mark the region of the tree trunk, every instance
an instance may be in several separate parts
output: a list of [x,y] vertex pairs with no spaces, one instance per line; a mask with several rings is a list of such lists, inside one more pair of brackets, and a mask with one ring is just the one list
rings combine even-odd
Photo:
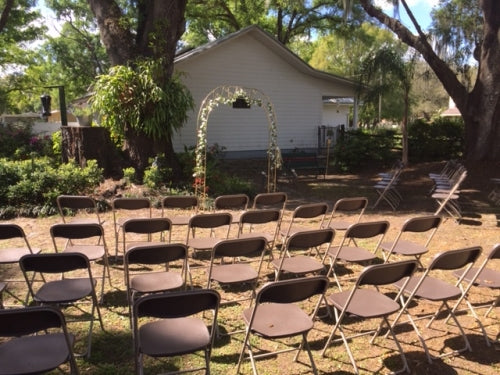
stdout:
[[[385,25],[396,34],[401,41],[420,52],[425,60],[441,82],[461,113],[464,120],[466,145],[465,154],[467,159],[472,161],[489,160],[500,160],[500,97],[500,30],[500,3],[496,0],[480,0],[480,6],[483,12],[484,22],[484,31],[482,43],[480,47],[478,76],[473,90],[469,93],[464,85],[460,83],[452,69],[436,54],[427,40],[427,36],[423,33],[419,25],[414,21],[417,32],[416,36],[397,20],[387,15],[373,5],[371,0],[360,0],[361,5],[370,16],[375,18]],[[401,0],[405,8],[409,12],[410,18],[414,18],[405,1]]]
[[[187,0],[137,0],[138,18],[138,24],[135,36],[124,21],[122,17],[122,11],[116,1],[108,0],[87,0],[97,20],[101,39],[106,49],[112,65],[124,65],[132,62],[139,57],[163,58],[164,66],[164,75],[158,78],[161,86],[171,78],[173,71],[173,64],[177,43],[185,29],[185,21],[184,14]],[[179,165],[174,152],[171,139],[163,140],[154,140],[136,132],[126,131],[125,149],[138,175],[142,177],[144,170],[148,165],[148,160],[159,148],[158,144],[165,144],[162,148],[167,160],[171,160],[174,172],[179,170]]]

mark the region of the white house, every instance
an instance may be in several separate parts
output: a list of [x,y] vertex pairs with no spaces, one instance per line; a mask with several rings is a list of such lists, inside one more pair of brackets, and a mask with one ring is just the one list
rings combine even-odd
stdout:
[[[357,117],[356,83],[344,78],[316,70],[312,68],[268,33],[256,26],[250,26],[226,37],[178,55],[175,60],[175,70],[182,74],[182,79],[193,95],[195,102],[195,109],[190,115],[188,122],[174,138],[174,149],[181,152],[185,146],[196,146],[196,132],[198,112],[202,101],[213,89],[222,86],[240,86],[259,90],[269,97],[274,106],[277,122],[279,147],[283,151],[298,149],[310,151],[324,146],[325,136],[333,134],[331,127],[348,126],[348,115],[350,108],[354,108],[354,125]],[[264,109],[255,105],[248,109],[235,109],[228,105],[221,104],[209,116],[207,137],[208,145],[217,144],[226,148],[228,156],[239,157],[264,156],[268,143],[268,123]]]

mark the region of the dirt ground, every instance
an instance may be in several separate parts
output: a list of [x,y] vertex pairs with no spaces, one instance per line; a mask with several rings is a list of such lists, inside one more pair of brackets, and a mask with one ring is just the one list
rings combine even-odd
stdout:
[[[387,239],[393,239],[405,220],[416,215],[434,213],[436,204],[429,194],[432,184],[427,173],[440,171],[444,163],[424,163],[407,168],[402,174],[399,187],[403,200],[395,212],[382,202],[375,210],[371,206],[377,197],[373,187],[381,170],[373,170],[354,175],[337,175],[319,176],[304,174],[292,180],[285,176],[280,176],[279,189],[288,193],[289,200],[284,220],[288,219],[294,207],[305,202],[326,201],[331,207],[336,200],[345,196],[368,196],[370,205],[362,221],[387,220],[391,223]],[[430,246],[430,251],[421,259],[425,266],[437,252],[472,246],[481,246],[484,254],[500,241],[500,207],[493,205],[487,196],[493,187],[491,178],[500,178],[500,163],[467,164],[468,176],[461,190],[460,201],[465,217],[460,223],[448,218],[444,220]],[[500,307],[496,307],[483,322],[490,339],[497,342],[488,347],[477,324],[467,311],[458,314],[474,351],[438,359],[429,365],[418,339],[409,325],[403,325],[398,330],[398,336],[404,349],[413,374],[472,374],[491,375],[500,373]],[[375,374],[392,372],[400,364],[392,340],[378,340],[370,346],[368,337],[361,337],[351,345],[361,373]],[[331,318],[318,321],[310,336],[316,363],[320,374],[349,374],[353,371],[342,344],[337,344],[330,349],[326,358],[320,358],[319,353],[332,326]],[[441,318],[429,329],[424,329],[432,355],[458,348],[462,343],[456,328],[452,325],[444,325]],[[50,225],[60,221],[59,216],[40,219],[18,218],[12,221],[23,227],[32,245],[46,251],[52,251],[49,230]],[[307,366],[289,363],[291,356],[281,355],[258,363],[261,374],[311,374]],[[88,361],[78,360],[84,369],[80,373],[93,374],[131,373],[133,366],[130,358],[124,360],[122,356],[120,365],[108,359],[103,360],[107,365],[112,364],[115,370],[102,370],[103,366],[98,359]],[[228,349],[222,345],[216,345],[213,355],[214,367],[211,373],[218,374],[228,372],[227,362],[235,359],[242,344],[238,340]],[[254,163],[236,166],[228,164],[228,169],[245,176],[255,176],[254,181],[262,190],[261,165]],[[115,328],[128,327],[128,319],[121,317],[121,323],[117,323],[115,316],[117,309],[126,309],[106,301],[103,307],[106,322]],[[114,244],[112,213],[108,212],[103,214],[107,243],[111,249]],[[471,298],[474,303],[494,300],[499,291],[474,290]],[[103,354],[99,358],[112,354],[113,350],[107,346],[110,341],[103,340],[95,345],[94,353],[102,350]],[[123,283],[122,266],[115,264],[112,269],[115,286]],[[430,307],[425,304],[414,307],[417,314],[429,311]],[[183,241],[185,236],[185,232],[173,234],[173,241]],[[236,318],[231,310],[225,318],[229,321]],[[106,290],[109,294],[115,297],[116,290]],[[108,181],[105,190],[116,183]],[[334,243],[340,240],[342,234],[337,234]],[[301,360],[307,363],[306,355],[302,353]],[[248,365],[243,373],[252,373]],[[124,191],[117,191],[123,195],[130,194]],[[500,271],[498,262],[493,266]],[[159,210],[155,210],[155,215],[159,215]]]

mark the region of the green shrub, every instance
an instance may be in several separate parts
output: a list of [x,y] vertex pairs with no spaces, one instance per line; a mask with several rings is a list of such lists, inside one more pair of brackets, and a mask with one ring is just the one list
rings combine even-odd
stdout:
[[129,167],[123,169],[123,177],[126,183],[129,184],[133,183],[137,183],[136,174],[135,168],[131,167]]
[[381,129],[374,131],[368,131],[361,129],[352,131],[346,132],[338,141],[333,150],[332,154],[334,167],[341,172],[350,172],[362,169],[362,167],[391,164],[400,156],[396,149],[399,140],[395,137],[396,131],[385,129]]
[[13,206],[17,208],[17,212],[22,215],[33,216],[44,215],[56,213],[56,197],[61,194],[89,194],[102,180],[103,172],[95,160],[89,160],[86,167],[82,168],[74,163],[58,164],[47,157],[18,161],[9,161],[5,159],[0,159],[0,206]]
[[[8,124],[6,125],[0,125],[0,157],[11,157],[17,154],[21,154],[26,157],[30,152],[28,145],[30,144],[31,132],[31,126],[17,126]],[[24,150],[21,152],[17,150]]]
[[408,130],[409,148],[409,157],[412,162],[449,159],[459,158],[462,156],[464,144],[464,125],[462,119],[456,119],[443,117],[431,122],[420,119],[411,123]]
[[150,160],[151,166],[146,169],[144,174],[143,181],[149,188],[154,189],[158,189],[165,186],[172,178],[172,170],[169,166],[164,154],[159,154],[154,159]]

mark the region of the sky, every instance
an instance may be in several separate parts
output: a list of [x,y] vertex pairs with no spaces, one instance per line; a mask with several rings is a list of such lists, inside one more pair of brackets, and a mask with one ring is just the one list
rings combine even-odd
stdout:
[[[433,7],[439,3],[439,0],[407,0],[407,3],[423,30],[427,30],[431,22],[430,13]],[[390,1],[386,0],[375,0],[375,3],[381,7],[388,15],[393,16],[393,7]],[[404,9],[400,4],[399,10],[402,23],[415,33],[415,30]]]

